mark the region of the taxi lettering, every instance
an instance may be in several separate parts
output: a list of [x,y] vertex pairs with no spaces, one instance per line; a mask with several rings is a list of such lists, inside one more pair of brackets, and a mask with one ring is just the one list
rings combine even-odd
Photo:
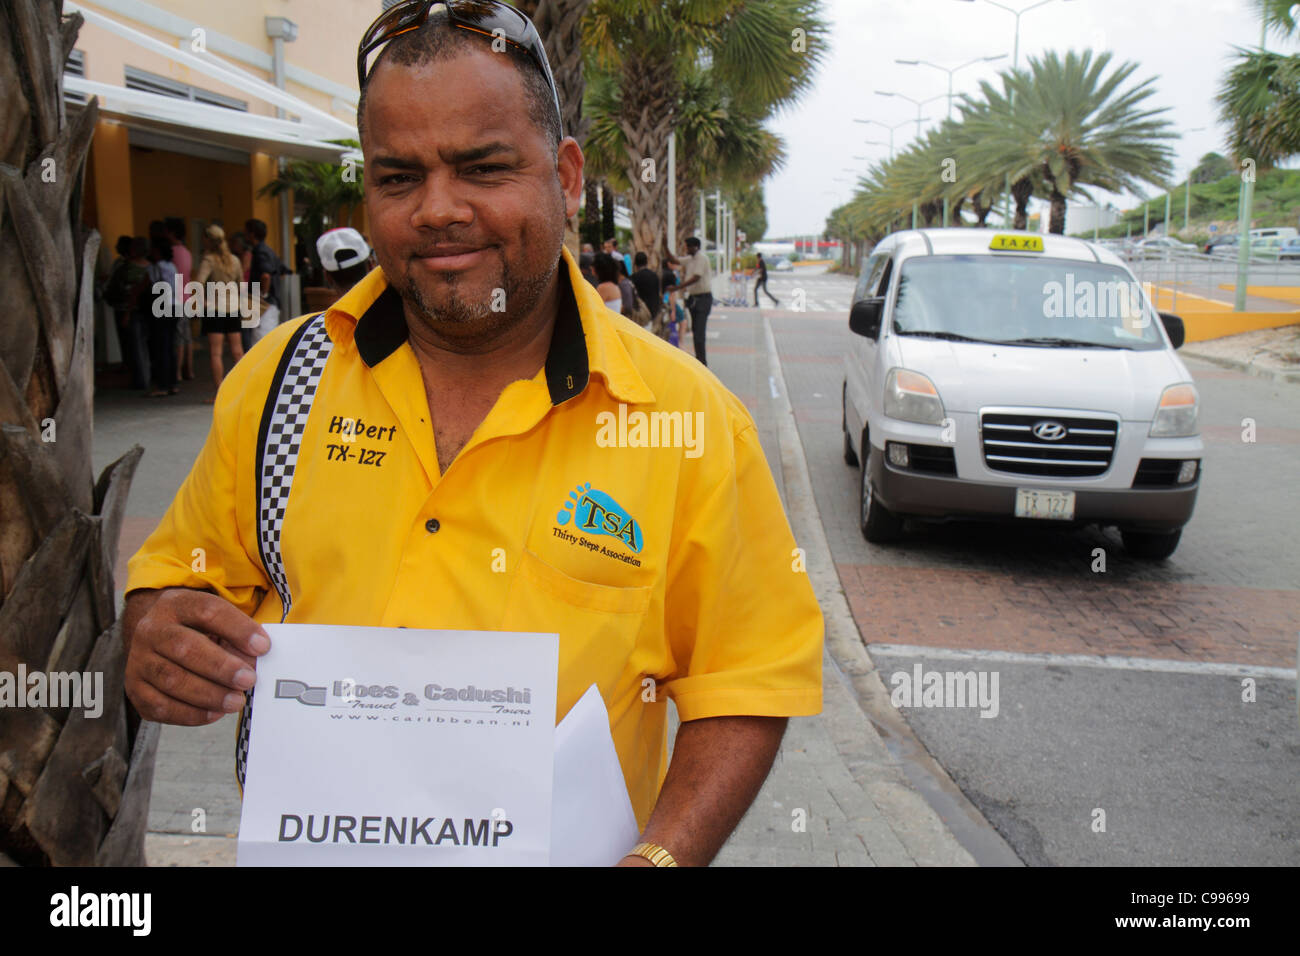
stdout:
[[327,455],[327,461],[348,462],[355,462],[362,465],[380,466],[386,453],[374,449],[354,448],[346,444],[330,443],[326,445]]

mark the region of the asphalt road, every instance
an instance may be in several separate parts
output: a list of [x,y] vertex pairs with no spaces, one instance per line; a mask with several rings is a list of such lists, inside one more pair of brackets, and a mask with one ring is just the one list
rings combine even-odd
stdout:
[[[839,394],[852,283],[847,277],[801,273],[774,275],[768,286],[785,307],[798,291],[822,307],[797,312],[763,306],[773,329],[827,536],[860,630],[883,677],[923,670],[982,672],[999,680],[997,716],[984,718],[974,709],[903,707],[904,715],[928,749],[1027,863],[1034,865],[1296,865],[1300,860],[1300,749],[1294,672],[1300,619],[1300,562],[1294,543],[1300,520],[1294,477],[1300,461],[1300,390],[1187,360],[1201,392],[1206,455],[1199,504],[1178,551],[1165,563],[1128,559],[1114,530],[1011,529],[977,524],[916,526],[901,544],[869,546],[857,530],[858,471],[842,463]],[[1090,567],[1094,547],[1106,549],[1108,569],[1100,575]],[[1247,417],[1256,423],[1256,442],[1241,440]]]

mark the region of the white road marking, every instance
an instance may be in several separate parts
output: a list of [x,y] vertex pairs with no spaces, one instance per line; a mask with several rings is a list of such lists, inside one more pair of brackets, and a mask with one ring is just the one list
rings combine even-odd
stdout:
[[776,399],[780,397],[777,388],[774,375],[769,375],[769,382],[772,398]]
[[915,657],[942,660],[972,660],[990,663],[1055,665],[1201,675],[1278,678],[1293,681],[1297,679],[1297,671],[1293,669],[1232,663],[1181,661],[1107,655],[1034,653],[987,650],[936,648],[920,646],[871,643],[867,645],[871,654],[880,656]]

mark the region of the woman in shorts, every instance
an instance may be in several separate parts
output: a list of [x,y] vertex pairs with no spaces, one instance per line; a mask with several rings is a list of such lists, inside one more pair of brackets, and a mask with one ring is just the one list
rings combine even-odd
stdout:
[[[230,345],[233,366],[244,354],[241,337],[240,288],[244,278],[244,271],[239,259],[230,252],[222,227],[213,224],[206,228],[203,242],[204,254],[194,279],[202,285],[205,306],[201,332],[207,336],[214,389],[219,388],[224,376],[224,344]],[[215,402],[215,393],[205,401],[209,403]]]

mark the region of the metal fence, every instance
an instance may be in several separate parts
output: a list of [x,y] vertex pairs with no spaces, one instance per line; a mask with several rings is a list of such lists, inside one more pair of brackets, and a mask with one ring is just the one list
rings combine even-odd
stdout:
[[[1176,309],[1180,294],[1206,298],[1231,305],[1238,276],[1238,263],[1236,257],[1208,255],[1203,253],[1162,250],[1158,252],[1133,252],[1120,254],[1140,282],[1168,289],[1173,297],[1172,308]],[[1251,256],[1247,278],[1247,286],[1274,286],[1300,288],[1300,262]]]

